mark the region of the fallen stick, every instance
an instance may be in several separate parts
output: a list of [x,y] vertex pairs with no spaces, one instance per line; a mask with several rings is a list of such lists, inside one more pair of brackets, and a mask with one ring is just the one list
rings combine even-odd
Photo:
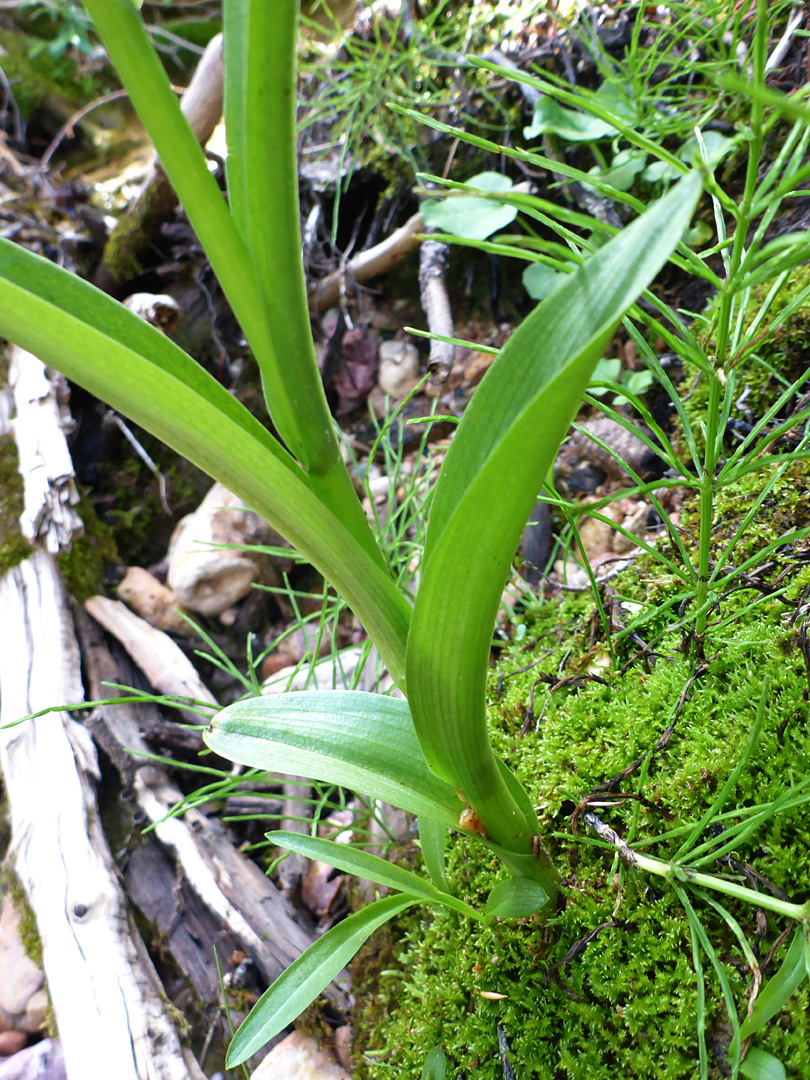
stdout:
[[[106,733],[102,741],[115,762],[126,756],[135,766],[127,779],[126,766],[121,766],[136,799],[162,845],[170,851],[179,870],[204,904],[240,942],[268,983],[274,980],[311,944],[314,936],[297,921],[291,905],[261,870],[236,850],[222,825],[193,808],[179,816],[167,816],[184,796],[161,767],[136,760],[150,752],[140,733],[140,714],[156,707],[149,702],[98,707]],[[215,700],[172,639],[127,610],[122,603],[95,596],[85,603],[86,610],[118,639],[139,667],[143,659],[149,668],[143,672],[161,693],[189,695],[218,707]],[[103,698],[111,696],[103,684],[119,681],[118,669],[98,637],[85,630],[86,652],[93,694]],[[334,987],[326,992],[335,1006],[346,1009],[346,997]]]
[[341,281],[344,277],[351,281],[362,282],[384,273],[414,250],[420,242],[415,237],[424,230],[421,214],[416,213],[405,224],[380,243],[354,257],[340,270],[334,271],[312,287],[309,294],[309,306],[311,314],[317,314],[337,303],[340,297]]
[[[63,703],[77,703],[83,699],[80,659],[61,575],[53,555],[37,546],[30,557],[8,571],[0,581],[4,644],[0,652],[0,767],[9,804],[12,833],[9,859],[31,905],[43,946],[43,965],[63,1048],[68,1080],[108,1080],[112,1067],[118,1080],[205,1080],[193,1056],[181,1047],[178,1034],[165,1012],[158,977],[128,916],[117,873],[99,821],[94,788],[100,772],[90,733],[64,710],[10,727],[26,715]],[[21,350],[13,350],[11,366],[15,374],[40,362]],[[58,432],[40,432],[40,446],[59,446]],[[18,439],[27,419],[19,414],[14,424]],[[51,411],[49,424],[60,425],[58,411]],[[48,411],[37,410],[40,424]]]

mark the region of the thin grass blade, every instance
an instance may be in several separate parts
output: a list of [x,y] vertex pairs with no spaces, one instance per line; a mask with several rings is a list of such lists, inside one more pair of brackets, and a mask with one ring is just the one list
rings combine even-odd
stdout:
[[427,902],[441,904],[478,921],[482,919],[482,915],[468,904],[449,893],[441,890],[413,872],[366,851],[333,841],[286,831],[280,830],[264,834],[272,844],[297,852],[307,858],[328,864],[345,873],[403,892]]

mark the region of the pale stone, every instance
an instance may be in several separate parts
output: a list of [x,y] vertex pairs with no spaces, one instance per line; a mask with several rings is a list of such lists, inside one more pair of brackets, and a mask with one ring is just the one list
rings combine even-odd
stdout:
[[319,1048],[313,1039],[298,1032],[294,1032],[272,1049],[268,1055],[252,1073],[253,1080],[350,1080],[350,1076],[335,1060],[331,1055]]
[[379,351],[379,365],[378,384],[384,392],[394,398],[403,398],[414,389],[420,378],[419,352],[413,345],[407,342],[394,340],[381,343]]
[[116,590],[117,596],[136,613],[157,629],[177,633],[189,633],[189,625],[177,611],[178,602],[173,591],[162,583],[144,568],[130,566]]
[[215,484],[195,512],[181,520],[172,536],[169,549],[168,584],[180,606],[207,616],[216,616],[226,611],[250,592],[253,583],[264,577],[275,583],[276,579],[269,561],[258,553],[211,546],[229,544],[263,544],[282,546],[286,543],[260,516],[248,509],[244,503],[220,484]]
[[583,589],[588,588],[590,584],[590,579],[587,573],[578,563],[571,559],[566,561],[560,560],[555,561],[554,566],[554,570],[560,582],[567,584],[570,588]]
[[[634,537],[645,538],[647,534],[647,522],[650,510],[650,506],[646,504],[637,504],[634,510],[629,511],[621,523],[623,528]],[[629,537],[617,533],[614,539],[614,550],[618,553],[627,553],[637,547]]]
[[43,1031],[47,1026],[47,1013],[49,1001],[47,992],[44,988],[36,991],[31,997],[27,1005],[24,1018],[19,1025],[23,1031],[33,1034]]

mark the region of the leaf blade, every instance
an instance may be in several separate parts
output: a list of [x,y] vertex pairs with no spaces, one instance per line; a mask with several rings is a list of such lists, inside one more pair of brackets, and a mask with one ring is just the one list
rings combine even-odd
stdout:
[[240,1065],[295,1019],[338,974],[375,930],[416,902],[412,897],[395,896],[376,901],[332,928],[297,958],[261,997],[235,1034],[228,1051],[226,1062],[228,1069]]
[[808,976],[804,955],[804,926],[797,926],[786,955],[777,973],[771,977],[759,993],[750,1017],[740,1027],[740,1038],[744,1039],[762,1029],[784,1006],[795,991]]
[[[484,691],[491,636],[500,597],[523,526],[596,363],[621,316],[664,263],[687,226],[702,186],[695,175],[685,178],[671,193],[610,241],[554,291],[514,333],[476,391],[447,454],[431,508],[421,583],[409,634],[406,673],[412,716],[428,764],[435,773],[460,788],[497,843],[529,849],[531,833],[521,829],[520,816],[491,755],[484,708]],[[453,642],[453,650],[436,649],[435,642]]]
[[311,859],[326,863],[345,873],[403,892],[427,902],[441,904],[478,921],[482,919],[481,914],[465,902],[442,890],[411,871],[368,852],[329,840],[282,830],[277,830],[265,834],[266,838],[278,846],[287,848]]
[[450,827],[458,827],[459,813],[464,808],[453,788],[433,775],[427,767],[414,731],[406,702],[364,692],[335,690],[275,695],[269,699],[253,698],[231,705],[217,715],[203,737],[210,749],[240,763],[344,785]]
[[150,431],[230,489],[277,528],[343,593],[378,645],[395,681],[403,683],[405,645],[411,604],[394,584],[380,555],[372,557],[352,526],[336,514],[319,478],[308,476],[269,432],[224,387],[164,335],[94,287],[7,240],[0,237],[0,331]]

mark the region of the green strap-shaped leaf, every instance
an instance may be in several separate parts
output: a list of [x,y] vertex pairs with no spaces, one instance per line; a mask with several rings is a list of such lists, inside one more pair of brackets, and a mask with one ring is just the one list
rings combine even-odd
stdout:
[[265,383],[265,392],[276,426],[293,453],[305,460],[303,445],[296,434],[297,424],[292,408],[279,390],[282,372],[271,339],[260,292],[247,249],[234,224],[224,198],[208,168],[203,151],[180,109],[179,103],[132,0],[85,0],[85,4],[117,73],[154,144],[164,168],[206,252],[219,281],[253,349]]
[[339,784],[451,827],[457,827],[463,806],[452,786],[437,778],[427,767],[415,734],[406,702],[374,694],[352,691],[317,691],[248,699],[229,706],[216,716],[204,737],[208,747],[230,760],[255,767],[294,774],[321,781]]
[[595,254],[530,315],[508,341],[473,397],[447,454],[431,508],[422,577],[409,637],[406,673],[413,720],[428,764],[440,777],[456,785],[480,817],[492,840],[517,850],[530,848],[532,831],[509,792],[490,749],[484,709],[484,690],[492,631],[501,593],[521,531],[595,366],[623,314],[660,269],[686,230],[701,190],[700,177],[692,174]]
[[226,1063],[228,1068],[234,1068],[245,1061],[296,1018],[338,974],[375,930],[416,902],[412,896],[395,896],[376,901],[332,928],[318,940],[288,968],[260,998],[236,1033],[228,1051]]
[[178,101],[131,0],[87,0],[87,7],[118,74],[158,152],[163,167],[177,193],[252,348],[260,369],[268,408],[281,438],[305,467],[320,478],[322,491],[371,557],[377,559],[376,545],[341,458],[313,351],[300,252],[294,128],[289,127],[294,111],[296,0],[268,4],[261,0],[229,0],[226,8],[226,91],[230,138],[235,149],[234,220],[208,167],[202,150],[182,114]]
[[784,960],[777,973],[769,979],[758,995],[750,1018],[741,1025],[740,1038],[744,1039],[762,1029],[783,1007],[808,975],[804,955],[805,926],[799,925],[796,929]]
[[228,0],[224,7],[225,115],[229,142],[228,183],[234,219],[251,256],[266,308],[275,349],[293,376],[284,387],[295,409],[298,425],[317,445],[307,447],[312,469],[317,471],[315,454],[325,442],[323,426],[331,423],[313,346],[301,251],[297,164],[296,106],[297,98],[296,75],[298,0],[269,3],[265,0]]
[[420,818],[418,823],[420,847],[425,865],[432,882],[438,888],[446,892],[451,890],[446,876],[445,861],[447,830],[445,826],[425,818]]
[[453,895],[436,887],[413,872],[370,853],[335,841],[279,830],[265,834],[267,839],[277,846],[287,848],[308,858],[326,863],[341,871],[396,890],[407,893],[424,901],[443,905],[476,920],[482,920],[481,913]]
[[270,434],[230,393],[168,338],[89,284],[6,240],[0,238],[0,332],[137,422],[225,485],[270,522],[338,588],[374,638],[394,678],[402,685],[406,636],[410,617],[410,604],[393,583],[381,557],[372,559],[349,527],[333,511],[317,477],[308,476]]

